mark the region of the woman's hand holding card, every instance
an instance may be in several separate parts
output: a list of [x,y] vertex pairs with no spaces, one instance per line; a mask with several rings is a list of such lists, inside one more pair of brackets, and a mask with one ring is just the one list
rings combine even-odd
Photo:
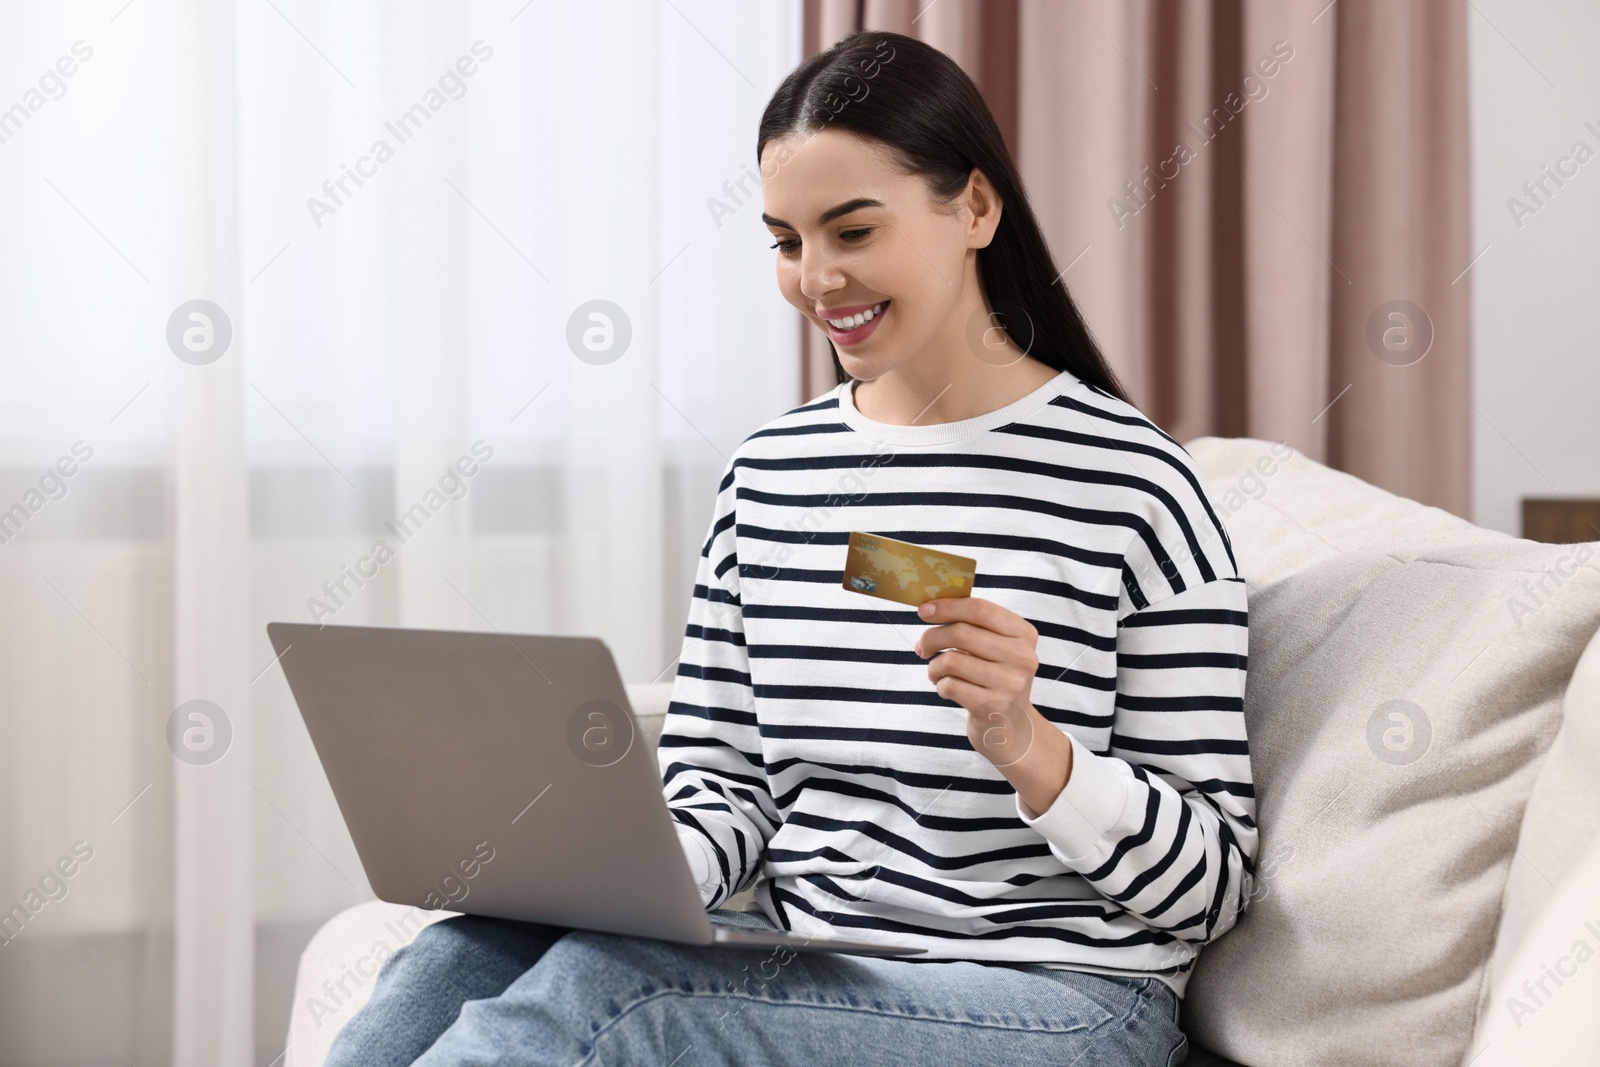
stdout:
[[993,763],[1017,790],[1031,818],[1049,808],[1071,775],[1071,742],[1059,728],[1045,719],[1031,704],[1031,690],[1038,665],[1036,628],[1021,616],[994,601],[975,596],[934,598],[918,606],[919,616],[936,624],[925,630],[916,643],[917,654],[929,660],[928,675],[938,693],[968,710],[968,736],[975,750]]

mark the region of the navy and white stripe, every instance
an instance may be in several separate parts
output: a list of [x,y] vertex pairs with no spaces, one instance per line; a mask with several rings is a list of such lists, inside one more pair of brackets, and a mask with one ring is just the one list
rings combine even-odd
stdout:
[[[1130,405],[1064,372],[1025,398],[980,418],[927,426],[886,426],[864,418],[842,386],[777,418],[741,443],[725,471],[702,552],[678,671],[658,754],[669,808],[711,848],[719,883],[707,906],[715,907],[765,874],[756,898],[769,917],[789,930],[927,947],[926,959],[1024,961],[1135,975],[1156,974],[1182,994],[1198,947],[1231,927],[1249,895],[1258,836],[1242,706],[1247,664],[1247,597],[1228,540],[1189,454]],[[975,557],[975,592],[1026,617],[1040,632],[1033,705],[1072,739],[1074,770],[1058,801],[1032,819],[1010,785],[967,741],[965,709],[936,694],[912,645],[926,625],[913,609],[840,588],[849,531],[872,532]]]

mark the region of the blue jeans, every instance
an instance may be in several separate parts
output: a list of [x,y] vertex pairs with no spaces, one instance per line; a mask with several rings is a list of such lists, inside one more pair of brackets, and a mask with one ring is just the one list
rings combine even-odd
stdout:
[[[1178,1026],[1179,998],[1156,977],[1123,977],[1021,964],[933,961],[699,946],[483,917],[459,916],[431,925],[384,963],[371,1000],[342,1030],[331,1047],[326,1067],[517,1065],[688,1067],[707,1064],[881,1067],[1008,1064],[1070,1067],[1174,1067],[1187,1057],[1188,1043]],[[763,913],[719,910],[717,916],[745,925],[774,928]]]

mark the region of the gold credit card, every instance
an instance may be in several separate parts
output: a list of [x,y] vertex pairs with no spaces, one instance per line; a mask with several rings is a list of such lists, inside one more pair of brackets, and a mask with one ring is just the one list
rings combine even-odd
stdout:
[[915,606],[932,599],[971,596],[976,564],[973,559],[878,535],[851,531],[842,581],[843,588]]

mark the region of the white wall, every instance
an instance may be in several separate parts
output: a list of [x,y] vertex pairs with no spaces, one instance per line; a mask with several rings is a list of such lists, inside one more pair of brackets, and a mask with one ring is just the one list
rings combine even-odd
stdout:
[[[1521,535],[1521,499],[1526,496],[1600,496],[1600,175],[1600,4],[1585,0],[1474,0],[1468,7],[1472,105],[1473,253],[1488,250],[1459,284],[1472,283],[1474,296],[1474,519],[1478,524]],[[1536,203],[1521,187],[1559,167],[1576,175],[1547,181]],[[1586,163],[1562,162],[1581,140],[1587,147]],[[1507,201],[1514,197],[1535,211],[1514,217]]]

